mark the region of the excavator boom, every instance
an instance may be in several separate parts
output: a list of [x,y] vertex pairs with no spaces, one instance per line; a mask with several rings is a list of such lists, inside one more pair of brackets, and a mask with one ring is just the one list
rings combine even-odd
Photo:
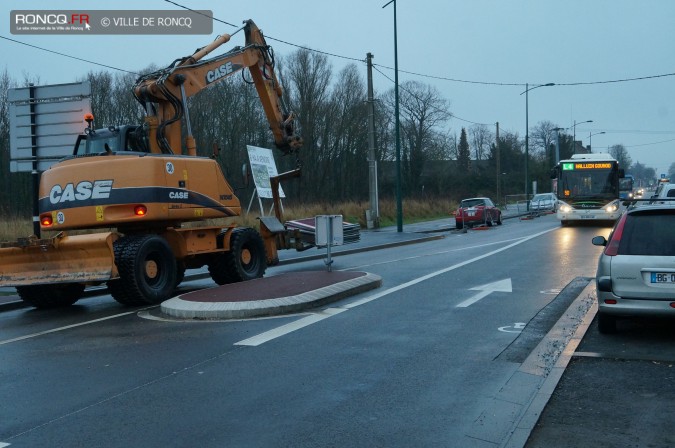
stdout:
[[186,99],[212,84],[219,82],[244,69],[248,69],[256,89],[274,137],[275,145],[285,153],[296,152],[302,145],[302,140],[297,134],[294,114],[287,109],[283,101],[283,92],[274,71],[275,60],[272,49],[267,44],[261,31],[252,20],[246,20],[243,28],[246,38],[245,47],[236,47],[227,53],[208,59],[203,59],[216,49],[230,40],[231,35],[223,34],[210,44],[197,50],[194,54],[177,60],[167,67],[139,78],[134,89],[135,96],[148,112],[147,122],[150,126],[150,137],[151,153],[181,153],[181,121],[185,117],[188,136],[184,139],[188,155],[195,155],[196,144],[192,138]]

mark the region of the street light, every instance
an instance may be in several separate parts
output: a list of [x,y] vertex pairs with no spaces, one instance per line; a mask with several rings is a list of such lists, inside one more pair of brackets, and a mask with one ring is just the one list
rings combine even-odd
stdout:
[[607,133],[604,131],[595,133],[591,133],[589,130],[589,146],[592,152],[592,139],[591,141],[592,136],[597,135],[603,134]]
[[529,181],[528,177],[529,165],[529,122],[528,99],[528,92],[537,88],[541,87],[545,87],[554,86],[556,83],[550,83],[537,85],[529,89],[529,84],[526,83],[526,90],[520,94],[525,93],[526,101],[526,127],[525,150],[525,198],[527,202],[527,209],[529,212]]
[[572,127],[573,129],[573,154],[576,154],[576,138],[575,136],[576,126],[580,124],[588,123],[592,123],[593,121],[594,120],[589,120],[578,123],[574,119],[574,123]]
[[560,130],[564,130],[566,128],[564,128],[557,127],[550,130],[556,132],[556,144],[555,161],[555,165],[557,166],[560,160],[559,138],[559,132]]
[[381,7],[384,8],[393,2],[394,14],[394,39],[395,61],[395,129],[396,151],[396,196],[397,218],[397,232],[402,232],[403,229],[401,187],[401,159],[400,136],[399,100],[398,64],[397,45],[397,27],[396,4],[396,0],[391,0]]

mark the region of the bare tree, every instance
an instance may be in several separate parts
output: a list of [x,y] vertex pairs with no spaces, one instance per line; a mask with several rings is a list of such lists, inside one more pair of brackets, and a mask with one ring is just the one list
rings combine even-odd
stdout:
[[[403,170],[407,187],[413,191],[419,190],[422,171],[426,162],[431,159],[429,149],[433,147],[433,142],[437,140],[438,128],[451,117],[448,101],[442,98],[438,90],[431,86],[413,81],[407,81],[400,86],[399,108],[401,116],[401,145]],[[386,97],[387,103],[392,111],[394,107],[394,96],[391,90]]]
[[90,71],[85,78],[91,83],[91,101],[92,113],[94,116],[94,127],[101,128],[113,125],[118,124],[115,117],[115,110],[111,107],[110,100],[113,94],[113,77],[111,73],[104,71],[96,72]]
[[295,191],[295,196],[299,199],[312,197],[312,192],[319,188],[323,188],[325,181],[321,175],[321,170],[313,168],[321,166],[325,162],[328,148],[325,147],[324,131],[326,124],[326,109],[329,96],[332,74],[331,67],[325,55],[301,49],[278,63],[280,78],[285,87],[290,108],[297,114],[304,143],[302,150],[303,165],[314,169],[305,169],[300,183],[294,182],[288,187]]
[[[326,187],[325,196],[333,200],[344,200],[362,196],[368,191],[367,153],[368,143],[366,92],[365,82],[360,76],[356,65],[350,64],[339,73],[328,103],[324,132],[325,152],[330,157],[324,171],[322,178]],[[341,188],[334,188],[337,184]]]
[[557,125],[549,121],[545,120],[537,123],[534,127],[530,128],[529,135],[530,139],[529,146],[530,155],[536,160],[541,161],[547,161],[547,153],[555,143],[556,133],[552,130],[558,127]]
[[469,127],[469,133],[471,137],[471,144],[473,148],[474,158],[479,161],[489,158],[489,154],[490,146],[494,140],[494,134],[489,129],[487,125],[481,124],[477,124]]
[[611,155],[619,162],[619,166],[627,170],[632,164],[632,160],[625,147],[621,144],[617,144],[612,146],[609,150],[610,155]]

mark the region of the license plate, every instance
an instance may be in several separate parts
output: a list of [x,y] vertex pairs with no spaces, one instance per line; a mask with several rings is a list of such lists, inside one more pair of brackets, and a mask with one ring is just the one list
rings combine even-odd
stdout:
[[580,219],[594,219],[595,217],[595,215],[582,215],[581,214]]
[[468,210],[467,215],[471,217],[475,216],[476,212],[475,214],[475,211],[469,211]]
[[651,283],[675,283],[675,273],[662,273],[652,272],[651,275]]

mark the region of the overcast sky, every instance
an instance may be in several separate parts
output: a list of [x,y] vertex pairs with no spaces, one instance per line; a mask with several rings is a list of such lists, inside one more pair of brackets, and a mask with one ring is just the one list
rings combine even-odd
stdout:
[[[675,156],[675,0],[664,0],[397,0],[399,81],[414,80],[433,85],[448,102],[455,117],[447,125],[453,132],[480,122],[525,136],[526,111],[524,85],[556,83],[554,87],[542,87],[529,92],[529,128],[544,119],[563,127],[571,127],[575,122],[594,121],[576,126],[576,138],[588,146],[590,134],[594,152],[606,151],[609,146],[623,143],[633,160],[654,168],[658,175],[666,173]],[[381,93],[393,87],[394,68],[394,4],[381,8],[388,0],[348,0],[226,1],[174,0],[188,8],[212,10],[215,18],[235,25],[252,18],[263,31],[278,55],[289,55],[301,45],[330,54],[328,58],[336,72],[346,64],[356,63],[366,77],[365,56],[369,51],[375,55],[374,88]],[[76,10],[109,9],[140,9],[138,1],[97,2],[74,0],[4,0],[0,32],[1,36],[126,70],[137,71],[153,63],[162,67],[210,42],[218,34],[234,32],[234,27],[215,21],[213,35],[54,36],[12,35],[9,30],[11,10],[26,9]],[[0,39],[1,69],[6,67],[12,77],[20,81],[26,74],[40,76],[40,84],[73,83],[91,70],[98,71],[104,68]],[[142,9],[181,10],[176,5],[163,0],[144,0]],[[233,37],[233,45],[243,45],[243,34]]]

